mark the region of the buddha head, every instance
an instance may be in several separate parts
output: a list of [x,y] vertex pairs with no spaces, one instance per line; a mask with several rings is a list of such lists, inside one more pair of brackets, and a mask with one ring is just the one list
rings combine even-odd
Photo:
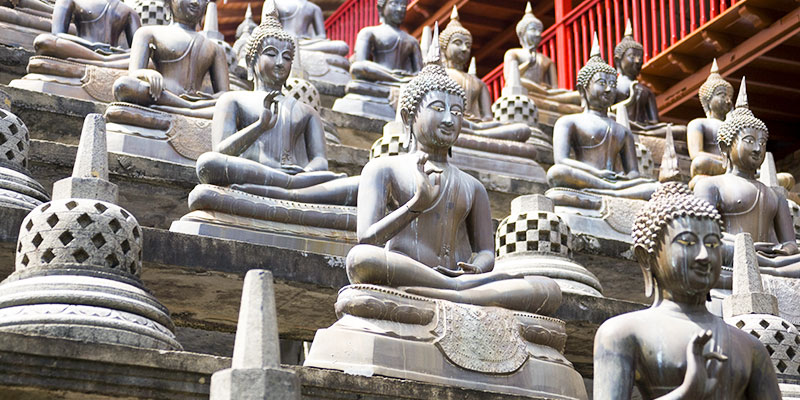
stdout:
[[528,2],[526,8],[524,16],[516,25],[516,33],[522,46],[527,49],[533,49],[537,48],[541,40],[541,35],[543,31],[543,25],[541,21],[534,16],[530,2]]
[[405,18],[408,2],[408,0],[377,0],[377,6],[381,22],[385,23],[392,26],[398,26],[402,24]]
[[461,71],[465,70],[469,62],[472,43],[472,36],[470,32],[461,25],[456,7],[454,5],[451,17],[451,19],[447,26],[441,33],[439,39],[440,48],[444,50],[444,56],[447,67],[456,69]]
[[424,68],[404,88],[399,104],[401,117],[404,125],[410,132],[416,142],[424,147],[434,148],[451,147],[455,142],[461,129],[465,98],[464,90],[459,84],[449,77],[445,69],[441,64],[437,25],[435,29]]
[[766,156],[766,145],[768,138],[768,130],[764,122],[754,116],[748,105],[745,79],[743,78],[735,108],[729,113],[717,132],[717,139],[721,152],[726,155],[727,162],[734,168],[753,173],[760,167]]
[[172,17],[173,22],[182,23],[194,27],[201,21],[205,13],[208,4],[208,0],[169,0],[168,4]]
[[606,63],[600,55],[600,48],[596,32],[590,57],[586,64],[578,71],[576,82],[576,87],[581,95],[585,106],[593,110],[606,111],[614,103],[616,95],[617,75],[617,71]]
[[630,20],[628,20],[624,36],[620,42],[615,46],[614,53],[614,63],[619,72],[632,80],[636,79],[641,70],[643,62],[643,46],[633,38],[633,33]]
[[722,257],[721,250],[721,218],[716,208],[706,201],[694,195],[686,185],[680,182],[668,182],[659,187],[636,218],[632,234],[634,254],[642,268],[646,297],[657,293],[656,301],[660,300],[659,296],[665,295],[675,299],[695,298],[701,301],[706,299],[708,293],[717,281],[721,270]]
[[246,60],[249,80],[254,78],[257,90],[263,90],[267,88],[274,90],[279,90],[287,80],[291,71],[295,48],[293,35],[283,30],[278,18],[278,13],[275,7],[274,0],[267,0],[264,4],[265,10],[261,24],[251,34],[246,55]]
[[699,89],[699,96],[705,115],[709,118],[714,118],[723,119],[727,113],[731,110],[734,91],[734,87],[720,76],[716,60],[716,58],[712,64],[710,75]]

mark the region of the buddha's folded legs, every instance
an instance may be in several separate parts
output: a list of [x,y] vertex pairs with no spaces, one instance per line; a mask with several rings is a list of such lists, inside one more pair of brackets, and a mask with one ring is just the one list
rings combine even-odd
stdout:
[[525,124],[519,123],[504,125],[495,124],[490,122],[486,124],[471,122],[465,119],[462,129],[462,133],[472,134],[474,135],[493,138],[523,142],[527,140],[531,134],[531,129]]
[[288,189],[271,186],[248,184],[232,184],[231,188],[257,195],[276,199],[287,200],[306,203],[321,204],[330,204],[350,206],[355,206],[357,201],[359,177],[355,176],[332,180],[308,187],[296,189]]
[[545,315],[553,314],[559,306],[562,299],[561,290],[555,281],[546,277],[530,276],[528,277],[491,282],[484,285],[459,291],[455,290],[430,288],[426,287],[410,287],[404,288],[408,293],[460,303],[464,303],[485,306],[493,306]]
[[351,249],[347,256],[346,265],[347,272],[350,282],[354,284],[360,283],[382,285],[394,287],[415,287],[420,286],[430,288],[460,291],[477,287],[493,282],[511,279],[513,275],[507,273],[495,272],[476,274],[466,274],[456,277],[447,276],[403,254],[372,245],[360,244]]
[[548,182],[551,187],[566,187],[576,189],[583,189],[595,193],[618,197],[647,200],[659,185],[657,182],[641,178],[612,181],[603,179],[583,170],[562,164],[556,164],[547,171],[548,178]]
[[407,81],[406,77],[397,76],[388,69],[377,63],[370,61],[358,61],[351,64],[350,72],[353,78],[373,82],[403,82]]
[[235,184],[244,185],[274,186],[284,188],[293,189],[307,187],[341,177],[342,175],[327,171],[306,172],[295,175],[288,174],[275,167],[268,166],[251,160],[215,152],[208,152],[201,155],[198,159],[196,165],[197,174],[201,182],[221,186],[227,186]]
[[715,158],[704,155],[699,155],[692,159],[690,170],[691,176],[693,177],[697,175],[707,175],[711,176],[716,175],[720,175],[725,173],[725,167],[721,158]]
[[346,42],[337,40],[308,39],[310,40],[302,40],[298,43],[301,50],[312,51],[316,51],[338,55],[346,57],[349,52],[349,48]]
[[[127,102],[144,106],[158,105],[175,108],[168,111],[175,112],[175,109],[194,109],[203,115],[190,115],[193,113],[181,113],[191,116],[197,116],[202,117],[206,114],[197,109],[210,107],[215,104],[215,100],[203,100],[195,102],[186,100],[164,88],[155,100],[150,93],[150,84],[143,80],[129,76],[124,76],[117,79],[113,85],[113,90],[114,96],[118,101]],[[210,110],[208,118],[214,113]]]
[[36,54],[50,56],[62,59],[71,59],[69,58],[84,60],[109,61],[108,58],[82,45],[68,39],[47,33],[37,35],[33,43]]

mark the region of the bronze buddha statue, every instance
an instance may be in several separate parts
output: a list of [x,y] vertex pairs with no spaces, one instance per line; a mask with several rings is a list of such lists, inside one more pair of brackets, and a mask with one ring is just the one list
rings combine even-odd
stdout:
[[[583,113],[562,116],[556,123],[553,130],[554,165],[548,170],[548,181],[552,187],[565,187],[610,196],[640,199],[647,199],[657,186],[655,181],[641,177],[638,167],[633,136],[630,130],[609,117],[608,109],[613,104],[617,79],[616,71],[601,58],[596,35],[591,58],[579,72],[577,78],[577,87],[585,106]],[[570,155],[574,151],[574,158]]]
[[734,90],[733,86],[720,76],[716,59],[715,59],[708,77],[699,90],[698,96],[706,116],[705,118],[697,118],[689,122],[687,126],[687,141],[689,153],[692,160],[691,167],[692,181],[689,187],[694,187],[697,177],[719,175],[725,173],[725,159],[718,147],[717,132],[724,121],[726,114],[732,110]]
[[347,84],[346,91],[347,95],[334,103],[333,110],[341,112],[383,119],[389,121],[393,120],[396,114],[394,106],[398,95],[400,85],[408,82],[422,68],[421,51],[417,40],[399,28],[405,17],[408,0],[377,0],[377,6],[381,21],[381,25],[362,28],[359,33],[354,46],[350,73],[353,80]]
[[400,116],[413,137],[412,150],[407,154],[372,159],[364,168],[359,183],[357,233],[359,244],[350,251],[347,258],[347,271],[351,284],[371,284],[402,288],[406,292],[427,297],[478,305],[495,305],[516,310],[534,312],[541,311],[559,290],[556,284],[547,278],[533,277],[517,278],[509,274],[493,272],[494,250],[490,212],[487,192],[481,183],[448,162],[448,152],[457,139],[462,127],[464,109],[464,92],[462,87],[450,78],[439,60],[438,46],[432,45],[425,68],[404,89],[400,104]]
[[790,277],[800,277],[800,251],[795,240],[795,233],[791,214],[784,194],[772,187],[768,187],[756,179],[756,174],[765,159],[768,130],[764,122],[754,116],[748,107],[745,79],[743,78],[734,110],[730,112],[717,131],[717,140],[728,167],[724,174],[709,177],[697,181],[694,187],[695,194],[715,206],[722,216],[724,236],[722,241],[726,266],[732,266],[733,235],[743,232],[750,233],[755,243],[762,274]]
[[653,305],[648,309],[620,315],[604,322],[596,333],[594,347],[594,398],[600,400],[630,399],[634,384],[645,399],[779,399],[781,395],[775,371],[766,348],[758,339],[713,315],[707,309],[705,303],[710,291],[719,278],[723,256],[720,214],[711,204],[697,197],[682,183],[669,182],[658,189],[637,218],[633,234],[634,253],[644,273],[645,291],[648,296],[655,294]]

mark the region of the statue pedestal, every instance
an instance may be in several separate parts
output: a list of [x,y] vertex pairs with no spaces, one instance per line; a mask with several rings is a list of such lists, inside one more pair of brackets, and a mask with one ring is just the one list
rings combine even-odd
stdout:
[[187,165],[194,165],[197,158],[203,153],[212,150],[211,137],[211,120],[172,114],[126,103],[112,103],[106,110],[108,151],[141,156]]
[[340,319],[330,328],[318,330],[304,366],[340,370],[350,374],[365,375],[380,375],[467,388],[548,399],[588,399],[582,378],[562,354],[566,338],[565,323],[558,319],[493,307],[474,306],[410,295],[400,290],[372,285],[350,285],[340,291],[336,306]]
[[[635,217],[646,201],[608,196],[561,187],[548,190],[545,195],[553,200],[555,204],[555,213],[564,220],[571,229],[572,233],[584,237],[584,242],[590,246],[600,246],[598,239],[632,244],[631,232]],[[600,205],[598,209],[579,207],[580,200]],[[563,198],[571,198],[566,203]]]
[[124,69],[117,69],[100,67],[44,56],[35,56],[30,58],[27,69],[28,74],[19,79],[12,80],[8,86],[85,100],[104,102],[114,102],[113,84],[116,79],[127,75],[128,71]]
[[389,86],[358,80],[354,80],[347,84],[346,90],[347,94],[342,98],[336,100],[333,105],[332,110],[344,113],[361,116],[375,118],[379,118],[387,121],[393,121],[397,115],[390,98],[393,88]]
[[344,257],[357,242],[355,233],[356,207],[311,204],[273,199],[254,195],[223,187],[201,184],[196,187],[189,196],[191,212],[171,224],[170,231],[219,238]]

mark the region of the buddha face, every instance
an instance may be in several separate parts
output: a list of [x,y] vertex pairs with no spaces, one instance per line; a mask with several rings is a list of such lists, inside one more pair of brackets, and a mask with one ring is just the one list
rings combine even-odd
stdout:
[[292,43],[274,38],[268,36],[265,40],[263,48],[255,64],[255,68],[256,78],[265,84],[265,86],[277,90],[285,83],[290,73],[293,59]]
[[412,128],[418,142],[426,147],[449,148],[454,144],[461,130],[463,109],[463,100],[460,96],[441,91],[431,91],[424,95],[417,108],[416,116],[412,124]]
[[526,48],[537,48],[541,40],[541,31],[535,23],[530,23],[526,28],[523,34],[520,38],[521,45]]
[[641,70],[643,61],[643,51],[635,48],[628,48],[625,52],[619,62],[620,69],[624,75],[634,80]]
[[177,22],[184,23],[190,25],[195,25],[201,21],[205,12],[209,0],[170,0],[170,8],[172,15],[172,19]]
[[387,0],[383,7],[380,11],[385,23],[394,26],[399,26],[404,20],[406,14],[407,6],[407,0]]
[[597,110],[606,110],[613,105],[616,95],[617,75],[607,72],[598,72],[593,75],[585,89],[582,89],[586,101],[590,109]]
[[653,272],[660,289],[670,292],[674,295],[691,296],[708,293],[718,279],[721,269],[721,235],[718,223],[711,219],[683,216],[673,220],[662,230],[661,237],[662,243],[654,259]]
[[734,141],[729,151],[731,162],[740,169],[753,172],[759,168],[765,159],[766,153],[767,133],[761,130],[747,127],[741,130]]
[[731,110],[732,104],[732,99],[725,87],[720,85],[715,88],[709,101],[708,108],[715,117],[722,119]]
[[471,50],[472,40],[469,36],[459,33],[455,33],[450,39],[446,49],[446,53],[447,60],[451,63],[458,69],[463,69],[469,61],[470,52]]

